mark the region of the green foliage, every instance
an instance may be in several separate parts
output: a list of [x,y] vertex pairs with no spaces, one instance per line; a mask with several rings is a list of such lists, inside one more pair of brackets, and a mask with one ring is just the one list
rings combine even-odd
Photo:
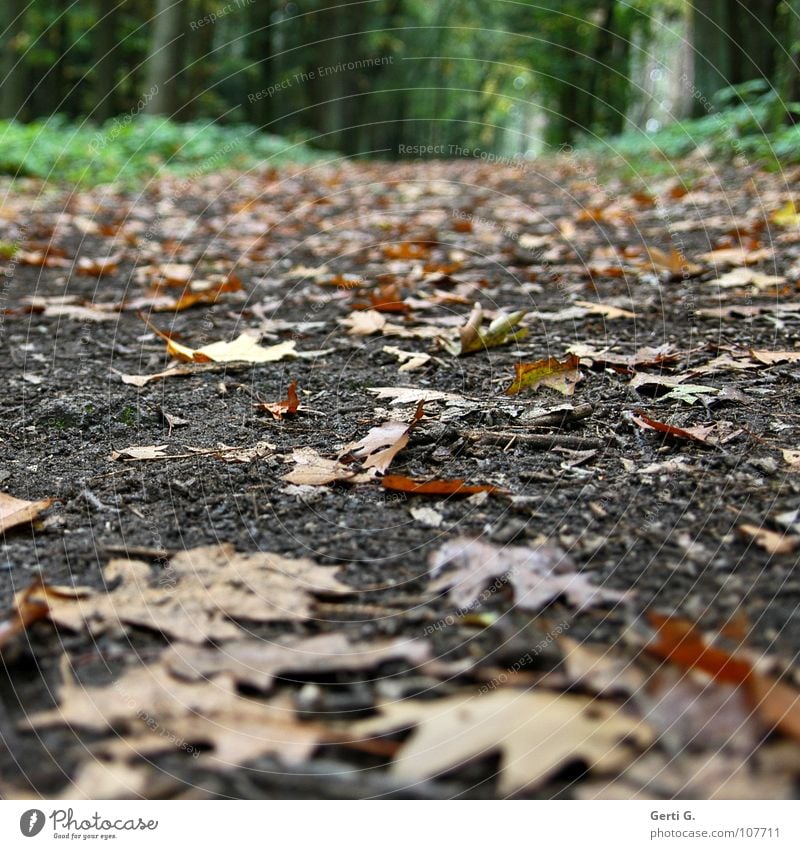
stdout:
[[128,184],[149,179],[166,170],[183,175],[198,175],[228,167],[247,169],[261,164],[302,163],[318,161],[323,156],[303,143],[264,133],[249,125],[224,126],[205,122],[178,123],[162,118],[127,115],[110,121],[96,128],[84,123],[73,123],[60,116],[25,124],[11,121],[0,121],[0,174],[60,180],[87,185],[112,182]]
[[755,80],[719,91],[713,98],[719,109],[699,118],[673,123],[651,135],[638,129],[603,141],[586,143],[584,149],[593,153],[613,154],[617,164],[640,173],[651,173],[668,160],[679,159],[699,150],[709,159],[732,160],[737,157],[771,168],[800,163],[800,126],[793,123],[779,125],[774,129],[773,117],[777,101],[783,110],[792,115],[800,115],[800,103],[782,103],[773,89],[763,80]]

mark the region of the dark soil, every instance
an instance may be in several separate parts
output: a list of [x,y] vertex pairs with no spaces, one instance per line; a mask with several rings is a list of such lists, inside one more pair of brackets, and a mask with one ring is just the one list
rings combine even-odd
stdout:
[[[355,637],[404,634],[432,640],[439,657],[491,652],[530,623],[530,615],[512,609],[497,632],[460,625],[423,636],[425,626],[452,612],[445,600],[420,608],[430,552],[454,535],[481,535],[500,544],[552,540],[600,585],[635,592],[632,603],[577,613],[562,601],[542,613],[548,621],[567,621],[573,638],[611,645],[649,607],[676,613],[714,628],[743,613],[751,627],[750,643],[770,654],[794,659],[800,650],[800,586],[795,553],[772,555],[739,532],[745,522],[780,530],[774,517],[800,508],[800,476],[788,472],[780,449],[800,447],[800,367],[798,363],[706,374],[688,381],[741,392],[690,404],[638,394],[627,386],[632,373],[587,366],[572,400],[545,390],[503,399],[515,362],[563,355],[576,342],[630,354],[641,347],[671,343],[684,354],[664,370],[678,375],[732,348],[790,350],[799,343],[800,314],[707,318],[695,311],[722,305],[713,268],[691,279],[643,271],[613,277],[596,271],[598,248],[680,247],[689,260],[713,248],[755,239],[777,251],[757,269],[790,277],[783,293],[723,289],[730,303],[771,305],[791,300],[798,245],[771,232],[767,213],[777,207],[778,177],[739,167],[694,174],[691,194],[672,198],[674,180],[645,188],[661,200],[655,207],[631,198],[637,187],[598,175],[594,165],[553,161],[525,172],[469,163],[320,167],[304,172],[215,175],[188,186],[166,182],[133,196],[98,190],[91,196],[25,183],[5,187],[16,220],[3,220],[5,242],[24,224],[23,246],[52,240],[69,259],[125,250],[117,273],[100,278],[16,263],[5,280],[2,350],[2,489],[20,498],[56,498],[43,523],[7,532],[0,557],[0,603],[4,608],[40,571],[49,583],[101,586],[101,567],[127,550],[146,558],[224,540],[241,550],[308,556],[335,569],[357,592],[348,604],[325,603],[314,622],[268,628],[263,633],[344,631]],[[91,737],[60,731],[28,733],[18,725],[22,716],[53,704],[60,656],[67,651],[85,683],[103,681],[128,663],[157,653],[163,637],[134,629],[129,641],[61,632],[43,621],[4,651],[0,683],[0,723],[8,749],[0,749],[0,781],[43,796],[63,792]],[[118,373],[151,374],[170,365],[164,346],[131,310],[99,322],[20,311],[25,296],[77,295],[92,303],[142,294],[134,271],[149,262],[195,263],[201,272],[236,273],[248,296],[149,318],[195,348],[274,319],[286,321],[263,344],[295,337],[299,350],[334,349],[319,359],[226,368],[152,383],[140,390],[122,383]],[[579,298],[635,310],[636,320],[591,315],[566,321],[528,318],[529,339],[459,359],[421,339],[348,336],[339,323],[360,295],[289,274],[293,268],[325,265],[334,273],[360,275],[369,285],[392,276],[412,298],[469,283],[485,308],[555,313]],[[289,490],[281,479],[293,447],[310,446],[327,456],[399,410],[365,391],[374,386],[414,386],[459,393],[477,401],[462,417],[440,421],[444,405],[433,403],[391,471],[419,478],[457,478],[502,486],[516,496],[476,500],[406,496],[368,485]],[[153,793],[233,797],[493,796],[496,759],[488,758],[413,791],[398,790],[384,777],[379,757],[330,747],[300,770],[261,758],[237,772],[211,772],[175,755],[155,761],[154,776],[177,776],[177,785]],[[593,415],[567,426],[534,431],[599,440],[598,453],[577,465],[562,449],[469,442],[463,431],[520,427],[512,412],[567,402],[593,404]],[[251,446],[262,440],[277,445],[275,454],[248,464],[226,463],[212,455],[146,462],[111,461],[112,449],[155,444],[184,455],[184,447]],[[708,446],[640,429],[629,418],[634,410],[683,427],[715,420],[737,436],[721,445]],[[369,710],[375,699],[372,684],[339,676],[325,710]],[[308,413],[279,422],[254,408],[254,399],[280,400],[295,379]],[[434,354],[428,366],[403,374],[385,344]],[[449,313],[467,318],[469,303],[386,317],[400,324]],[[574,223],[581,210],[617,205],[632,216]],[[444,516],[441,528],[428,529],[410,515],[410,507],[432,505]],[[387,258],[384,248],[408,241],[423,244],[421,260]],[[80,231],[76,216],[118,229],[117,237]],[[685,469],[640,473],[640,469],[670,460],[685,461]],[[518,234],[551,236],[543,250],[526,248]],[[577,776],[566,772],[544,794],[556,795]],[[461,261],[449,275],[422,270]],[[452,224],[473,215],[471,232]],[[425,686],[408,674],[408,693]],[[186,420],[171,431],[165,414]],[[492,602],[509,611],[509,598]]]

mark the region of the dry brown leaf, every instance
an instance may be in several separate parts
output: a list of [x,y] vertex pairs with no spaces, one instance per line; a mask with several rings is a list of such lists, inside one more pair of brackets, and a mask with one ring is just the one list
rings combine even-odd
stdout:
[[270,412],[275,420],[281,420],[284,415],[293,415],[299,410],[299,400],[297,394],[297,384],[293,380],[288,387],[287,398],[282,401],[270,403],[259,403],[254,406],[258,409],[264,410]]
[[768,275],[748,267],[738,267],[718,278],[708,281],[708,285],[715,285],[721,288],[731,288],[745,286],[753,286],[759,290],[779,287],[785,285],[787,281],[785,277]]
[[340,461],[344,458],[352,459],[358,461],[364,468],[373,469],[379,473],[384,473],[398,453],[407,445],[411,431],[421,419],[424,413],[424,402],[420,401],[416,411],[410,423],[392,420],[386,422],[377,427],[371,429],[363,439],[349,443],[342,450],[339,456]]
[[359,472],[352,470],[337,460],[322,457],[314,448],[295,448],[292,454],[292,460],[296,465],[289,473],[283,476],[283,480],[296,485],[321,486],[336,482],[355,484],[370,482],[373,478],[375,471]]
[[575,761],[584,763],[595,773],[612,773],[622,769],[636,758],[636,749],[646,748],[654,738],[647,725],[626,714],[615,704],[572,695],[562,695],[542,690],[525,692],[506,689],[483,695],[459,695],[437,700],[410,700],[381,705],[381,715],[352,725],[349,730],[355,735],[379,735],[410,727],[417,729],[402,746],[391,768],[391,775],[400,782],[428,779],[494,752],[502,756],[498,791],[504,795],[539,785],[560,769]]
[[745,318],[765,314],[792,314],[800,312],[800,302],[789,302],[777,303],[773,302],[765,304],[736,304],[717,307],[697,309],[695,315],[716,319],[741,317]]
[[717,249],[700,255],[698,259],[704,262],[716,265],[740,266],[753,264],[773,257],[774,249],[765,247],[757,249],[751,249],[743,247]]
[[0,533],[4,533],[8,530],[21,524],[28,523],[36,519],[42,511],[48,508],[53,503],[53,499],[48,498],[32,501],[17,498],[5,493],[0,493]]
[[224,643],[224,650],[199,646],[175,645],[162,656],[164,664],[182,680],[202,680],[222,674],[232,676],[235,681],[263,692],[272,690],[276,677],[304,676],[315,673],[329,673],[335,671],[359,671],[372,669],[387,661],[402,660],[415,667],[430,657],[430,644],[423,640],[395,639],[372,642],[351,642],[343,633],[328,633],[308,638],[285,638],[276,642],[269,642],[251,639]]
[[137,461],[160,459],[164,459],[167,457],[166,452],[168,445],[163,443],[162,445],[142,446],[131,446],[124,449],[112,451],[110,459],[114,460]]
[[758,525],[746,523],[739,527],[740,531],[755,542],[754,543],[769,553],[774,555],[787,554],[796,550],[800,544],[800,537],[773,531]]
[[[114,559],[103,569],[104,583],[115,588],[108,592],[99,591],[82,598],[47,598],[51,619],[58,624],[76,631],[86,628],[94,634],[132,625],[156,630],[174,639],[194,643],[241,638],[244,632],[232,619],[260,622],[303,620],[311,617],[314,593],[337,594],[351,591],[332,576],[334,571],[305,558],[294,559],[266,552],[238,553],[229,545],[196,548],[176,554],[166,566],[156,571],[142,561]],[[34,591],[32,600],[40,596]]]
[[628,318],[632,319],[636,318],[636,314],[632,311],[620,308],[610,304],[599,303],[590,301],[576,300],[575,305],[584,309],[590,314],[598,314],[610,320],[624,318]]
[[433,580],[429,588],[436,593],[448,590],[448,599],[458,608],[468,608],[483,598],[488,585],[500,588],[506,585],[513,587],[516,607],[536,611],[563,595],[569,603],[580,609],[600,604],[618,602],[626,598],[628,594],[594,585],[586,574],[580,573],[564,551],[554,545],[543,545],[533,548],[522,546],[499,546],[476,539],[462,537],[448,541],[429,557],[429,572]]
[[229,363],[238,362],[257,363],[276,362],[286,359],[292,359],[300,356],[309,357],[322,354],[324,352],[307,352],[303,354],[297,353],[295,340],[288,340],[266,348],[259,345],[256,337],[243,333],[231,342],[221,341],[209,344],[197,349],[193,349],[172,340],[169,335],[160,330],[145,320],[150,329],[166,341],[169,355],[184,362],[207,363]]
[[778,351],[756,350],[751,349],[750,354],[752,358],[763,364],[768,365],[783,363],[795,363],[800,362],[800,351],[791,351],[787,350],[783,351]]
[[653,366],[675,361],[685,356],[685,352],[678,351],[669,343],[656,347],[643,347],[630,355],[618,354],[610,352],[606,349],[599,349],[589,344],[577,343],[568,348],[568,353],[573,354],[580,358],[581,364],[591,367],[596,364],[615,366],[619,366],[625,369],[635,369],[639,367]]
[[[101,733],[114,730],[118,736],[97,748],[95,752],[115,760],[127,760],[136,755],[151,756],[160,753],[181,750],[219,768],[236,766],[264,754],[278,755],[286,764],[303,763],[329,732],[316,725],[297,722],[290,707],[282,702],[272,703],[239,696],[231,676],[218,676],[212,686],[206,681],[186,682],[170,674],[162,663],[130,669],[108,686],[85,686],[76,682],[66,673],[58,695],[59,707],[30,715],[27,722],[33,728],[69,726]],[[198,746],[211,748],[206,754]]]
[[401,364],[399,368],[399,372],[407,372],[415,370],[427,364],[431,360],[431,356],[425,353],[406,351],[394,346],[383,346],[383,352],[396,357]]
[[466,403],[467,399],[458,394],[408,387],[368,387],[367,391],[376,395],[379,399],[392,398],[391,406],[424,402],[434,402],[439,401],[459,403],[458,402]]
[[341,324],[349,329],[346,334],[354,336],[368,336],[381,332],[386,324],[386,319],[384,315],[375,310],[368,310],[364,311],[355,311],[345,318],[340,320]]

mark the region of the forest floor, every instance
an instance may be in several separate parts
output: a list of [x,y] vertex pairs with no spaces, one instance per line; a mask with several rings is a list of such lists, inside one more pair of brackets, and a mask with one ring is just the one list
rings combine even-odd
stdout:
[[[794,797],[798,792],[800,605],[800,230],[792,198],[799,176],[694,161],[644,187],[600,175],[596,163],[564,158],[515,168],[472,162],[320,166],[160,181],[133,195],[103,187],[75,194],[28,180],[3,185],[0,238],[6,261],[2,308],[2,491],[34,505],[0,500],[4,538],[0,563],[0,795],[11,798],[553,797]],[[532,363],[517,394],[507,394],[519,363]],[[244,335],[236,349],[193,350]]]

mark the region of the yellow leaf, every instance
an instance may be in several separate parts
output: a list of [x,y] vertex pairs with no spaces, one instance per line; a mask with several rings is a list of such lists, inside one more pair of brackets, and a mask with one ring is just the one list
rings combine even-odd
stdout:
[[578,369],[580,358],[574,354],[570,354],[565,361],[561,362],[557,359],[552,357],[531,363],[515,363],[515,379],[505,392],[508,396],[517,394],[524,389],[535,389],[545,386],[553,389],[565,395],[573,394],[575,386],[580,379],[580,373]]
[[791,227],[800,225],[800,216],[793,201],[788,201],[782,208],[771,215],[771,221],[783,227]]
[[294,340],[285,341],[267,348],[260,346],[256,338],[244,333],[231,342],[221,341],[209,344],[198,349],[194,349],[176,342],[163,332],[145,320],[151,330],[166,341],[169,355],[184,362],[207,363],[212,362],[219,363],[242,362],[256,363],[275,362],[288,358],[293,358],[299,356],[295,350],[296,344]]

